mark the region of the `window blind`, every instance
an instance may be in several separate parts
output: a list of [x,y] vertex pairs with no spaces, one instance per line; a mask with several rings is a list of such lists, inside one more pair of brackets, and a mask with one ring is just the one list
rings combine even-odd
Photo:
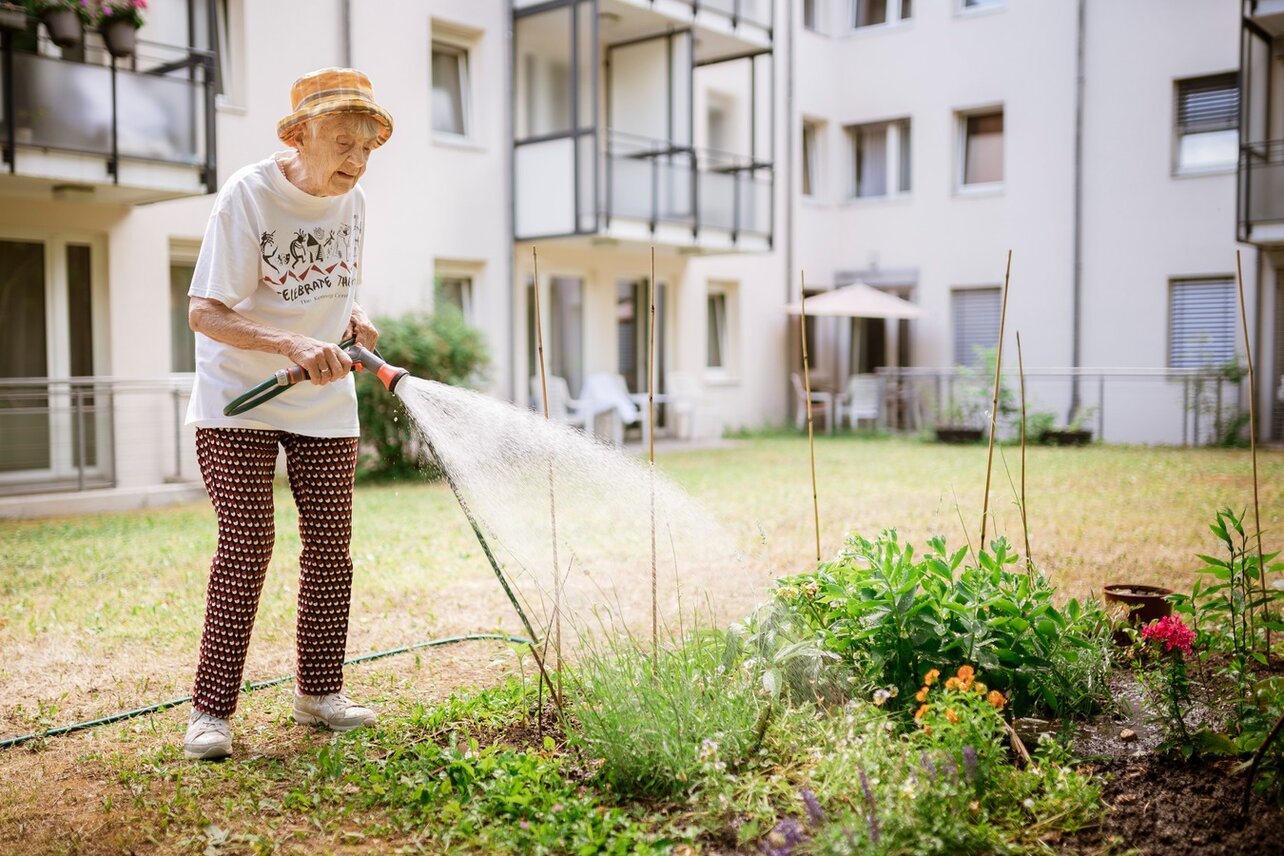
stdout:
[[978,351],[997,347],[999,336],[1001,301],[1001,290],[998,286],[989,288],[957,289],[952,294],[953,338],[954,345],[953,356],[955,365],[977,365],[980,361]]
[[1234,282],[1228,279],[1210,280],[1174,281],[1171,285],[1170,316],[1170,366],[1174,368],[1199,368],[1223,364],[1234,358],[1238,315]]

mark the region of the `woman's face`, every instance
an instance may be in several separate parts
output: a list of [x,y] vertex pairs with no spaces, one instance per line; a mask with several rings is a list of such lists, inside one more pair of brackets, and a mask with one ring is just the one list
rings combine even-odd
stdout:
[[308,191],[320,196],[341,195],[353,189],[365,171],[370,154],[378,140],[358,117],[341,115],[321,116],[311,121],[319,124],[316,128],[304,128],[298,140],[297,150],[313,187]]

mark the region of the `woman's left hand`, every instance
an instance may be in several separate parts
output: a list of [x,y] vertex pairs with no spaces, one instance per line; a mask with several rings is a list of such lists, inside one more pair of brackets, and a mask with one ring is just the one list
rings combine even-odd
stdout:
[[344,340],[355,336],[357,344],[369,350],[373,350],[376,346],[379,335],[379,331],[375,328],[359,305],[354,303],[351,317],[343,336]]

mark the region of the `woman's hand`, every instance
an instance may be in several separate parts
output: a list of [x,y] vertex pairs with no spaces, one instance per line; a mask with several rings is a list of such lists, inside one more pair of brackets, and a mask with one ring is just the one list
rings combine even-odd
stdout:
[[345,340],[351,337],[355,337],[356,343],[369,350],[374,350],[380,333],[372,324],[359,304],[354,303],[351,317],[343,336]]
[[351,369],[353,363],[348,354],[336,344],[324,342],[303,336],[294,336],[285,355],[308,372],[311,382],[315,385],[323,386],[331,382],[345,378]]

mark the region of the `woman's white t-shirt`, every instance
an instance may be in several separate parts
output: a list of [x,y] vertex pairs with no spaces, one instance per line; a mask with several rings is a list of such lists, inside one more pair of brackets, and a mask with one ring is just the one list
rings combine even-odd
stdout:
[[[360,186],[340,196],[315,197],[292,185],[282,173],[274,156],[236,172],[219,192],[203,241],[188,295],[217,300],[253,321],[330,343],[339,341],[350,319],[360,278],[365,199]],[[223,416],[223,409],[232,399],[291,364],[280,355],[237,348],[196,333],[195,382],[185,422],[201,427],[277,429],[297,434],[327,438],[359,436],[353,377],[319,386],[304,382],[238,417]]]

